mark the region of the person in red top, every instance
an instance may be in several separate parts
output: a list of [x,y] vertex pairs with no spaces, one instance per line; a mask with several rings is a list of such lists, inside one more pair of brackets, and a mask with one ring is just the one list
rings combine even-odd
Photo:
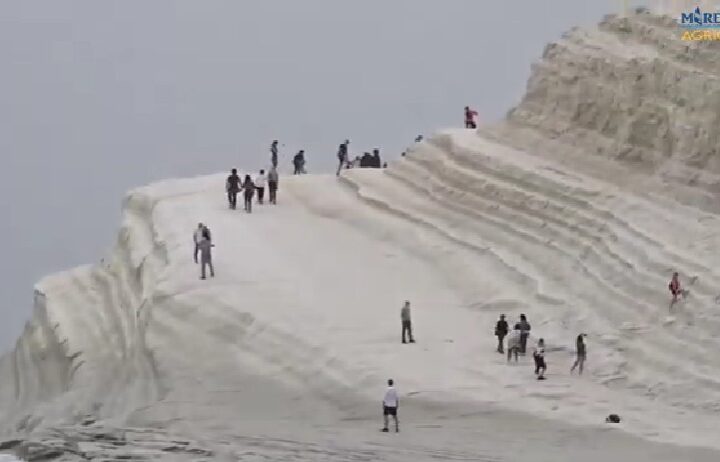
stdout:
[[465,115],[465,128],[473,129],[477,128],[476,121],[475,123],[475,118],[478,114],[477,112],[471,109],[467,105],[464,109]]
[[673,297],[672,299],[671,306],[678,301],[678,295],[685,297],[686,293],[681,287],[679,280],[679,274],[676,272],[674,272],[671,280],[668,287]]

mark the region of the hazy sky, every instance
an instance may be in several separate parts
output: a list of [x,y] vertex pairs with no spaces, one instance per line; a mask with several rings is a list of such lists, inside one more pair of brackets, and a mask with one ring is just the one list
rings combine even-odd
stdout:
[[539,57],[545,44],[572,26],[594,23],[622,2],[606,0],[500,0],[322,0],[64,1],[5,0],[0,3],[0,149],[2,155],[0,213],[6,221],[7,262],[0,285],[0,348],[11,346],[31,312],[33,283],[45,274],[79,264],[97,261],[111,249],[119,220],[120,203],[127,189],[156,179],[224,171],[233,166],[256,169],[267,161],[269,142],[276,137],[286,144],[280,163],[287,168],[292,150],[306,148],[309,171],[327,170],[334,161],[337,143],[349,137],[352,152],[377,146],[392,159],[418,134],[461,123],[463,106],[470,104],[479,110],[483,122],[500,118],[522,95],[532,62]]

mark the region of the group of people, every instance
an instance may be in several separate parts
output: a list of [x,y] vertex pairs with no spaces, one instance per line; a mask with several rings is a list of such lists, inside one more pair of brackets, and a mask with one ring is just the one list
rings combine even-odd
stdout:
[[248,213],[252,213],[253,198],[257,193],[257,203],[261,205],[264,203],[265,190],[267,186],[269,194],[269,202],[274,205],[277,203],[277,193],[279,182],[279,175],[274,165],[267,174],[261,169],[254,179],[247,173],[242,181],[236,170],[238,169],[233,168],[226,181],[226,186],[229,208],[233,210],[237,208],[237,195],[242,191],[244,196],[244,210]]
[[[394,421],[395,431],[399,432],[398,410],[399,404],[399,400],[397,392],[395,388],[393,379],[389,379],[387,388],[383,400],[383,415],[384,425],[381,432],[389,432],[389,417],[392,417]],[[401,342],[404,344],[411,343],[415,343],[412,330],[412,326],[410,306],[410,302],[406,300],[403,305],[400,312],[401,326]]]
[[[520,355],[525,355],[527,350],[527,344],[531,330],[531,326],[525,314],[520,314],[520,320],[513,327],[512,331],[509,330],[509,325],[503,313],[495,325],[495,335],[498,339],[497,350],[498,353],[504,354],[504,340],[507,336],[507,360],[509,363],[514,356],[515,362],[517,362]],[[547,367],[545,360],[545,343],[543,338],[540,338],[533,350],[533,357],[535,364],[535,374],[538,380],[544,380]]]
[[[373,149],[372,153],[366,152],[361,156],[355,156],[354,159],[350,159],[349,148],[350,140],[346,140],[339,145],[337,153],[338,163],[336,174],[338,176],[343,169],[359,168],[386,168],[388,164],[382,162],[379,149]],[[305,150],[299,150],[293,157],[292,162],[294,175],[307,174],[306,165]],[[477,128],[476,117],[479,113],[467,106],[464,109],[464,123],[466,128],[473,129]],[[278,140],[273,140],[270,147],[271,157],[271,164],[275,170],[278,166]],[[414,142],[421,142],[423,139],[422,135],[418,135]]]
[[[304,150],[299,150],[294,156],[292,160],[293,168],[293,174],[296,175],[303,174],[307,173],[305,167],[306,162]],[[278,161],[279,151],[278,144],[279,144],[278,140],[273,140],[270,148],[272,169],[277,171],[278,165]]]
[[[516,363],[520,355],[525,355],[527,350],[527,342],[531,331],[531,327],[525,314],[520,314],[520,319],[513,327],[512,331],[509,330],[509,325],[504,314],[501,314],[495,326],[495,335],[498,339],[497,350],[498,353],[504,354],[504,341],[507,336],[507,361],[510,362],[514,358]],[[547,369],[547,364],[545,358],[545,342],[543,338],[540,338],[533,350],[533,357],[535,365],[535,374],[538,380],[545,380],[545,373]],[[580,374],[582,374],[586,357],[585,334],[579,334],[576,340],[576,358],[575,362],[570,370],[571,374],[577,368]]]
[[342,169],[359,168],[383,168],[387,167],[387,163],[382,162],[379,149],[373,149],[373,153],[366,152],[361,156],[356,156],[354,160],[350,160],[349,149],[349,139],[340,144],[337,152],[338,164],[336,175],[339,175]]

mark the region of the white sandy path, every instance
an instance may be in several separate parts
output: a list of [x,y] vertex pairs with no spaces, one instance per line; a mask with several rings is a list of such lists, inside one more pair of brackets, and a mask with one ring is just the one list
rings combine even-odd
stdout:
[[[331,175],[282,178],[279,206],[259,206],[251,216],[224,207],[223,175],[165,182],[139,189],[129,196],[117,250],[103,266],[82,268],[48,278],[37,286],[48,299],[15,355],[0,365],[22,385],[17,413],[29,408],[43,418],[93,410],[103,418],[172,427],[192,435],[234,431],[241,422],[281,419],[335,422],[358,418],[363,432],[377,425],[372,420],[387,377],[397,379],[406,409],[428,401],[489,403],[575,424],[598,425],[610,411],[623,414],[622,428],[633,434],[679,444],[716,446],[713,429],[718,392],[716,318],[712,289],[717,280],[710,249],[683,247],[683,240],[709,236],[715,217],[687,208],[667,207],[668,198],[624,194],[615,184],[583,176],[561,164],[500,147],[469,132],[455,130],[415,147],[406,159],[386,171],[349,171],[340,180]],[[549,340],[549,381],[535,382],[529,360],[509,367],[494,350],[493,324],[501,311],[513,318],[527,311],[536,333]],[[666,273],[674,266],[699,278],[689,302],[681,307],[676,324],[664,326]],[[217,278],[202,282],[191,258],[191,236],[198,220],[208,223],[214,233]],[[590,333],[589,374],[581,378],[568,376],[573,339],[579,330]],[[81,364],[73,364],[68,393],[61,393],[65,381],[50,372],[48,350],[61,361],[63,353],[80,353]],[[399,310],[403,300],[412,300],[417,345],[400,345]],[[49,341],[54,336],[41,329],[52,329],[62,340],[62,352]],[[58,399],[33,408],[32,403],[57,395]],[[269,395],[262,389],[286,389]]]
[[[621,409],[631,433],[689,444],[709,444],[707,429],[710,418],[694,416],[686,419],[665,405],[624,390],[613,391],[589,378],[568,377],[565,371],[571,360],[569,353],[550,354],[551,380],[542,384],[534,382],[530,366],[509,366],[493,351],[492,324],[500,310],[511,310],[532,302],[526,280],[512,280],[492,256],[474,252],[418,225],[359,203],[354,191],[330,176],[285,179],[279,206],[258,208],[252,216],[225,210],[217,200],[217,191],[165,203],[157,212],[157,221],[170,228],[163,237],[173,258],[166,272],[166,291],[179,294],[172,301],[197,307],[186,311],[173,336],[200,339],[196,329],[226,325],[222,338],[210,330],[217,343],[213,348],[216,363],[207,364],[208,372],[220,369],[222,352],[237,343],[241,368],[254,364],[257,369],[280,381],[297,380],[296,387],[322,388],[327,376],[370,400],[377,399],[386,377],[395,377],[407,397],[441,393],[446,400],[496,402],[518,409],[588,424],[598,423],[609,412]],[[188,231],[198,218],[211,224],[218,247],[216,251],[217,279],[207,282],[196,281],[196,269],[188,263]],[[365,171],[348,174],[364,185],[365,196],[377,192],[393,198],[401,210],[411,210],[401,185],[380,172]],[[159,343],[152,345],[167,383],[173,383],[173,394],[185,398],[189,395],[170,364],[187,362],[185,349],[174,360],[163,356],[174,352]],[[413,301],[418,346],[399,345],[398,307],[405,298]],[[548,341],[567,347],[572,341],[572,332],[553,327],[553,305],[546,305]],[[235,310],[250,313],[255,325],[248,340],[233,339]],[[160,316],[174,316],[172,306],[158,310],[152,325],[169,323]],[[591,368],[604,364],[604,359],[591,355]],[[544,320],[534,327],[542,333]],[[616,354],[599,348],[600,354]],[[249,357],[247,348],[257,349]],[[210,324],[204,317],[215,317]]]

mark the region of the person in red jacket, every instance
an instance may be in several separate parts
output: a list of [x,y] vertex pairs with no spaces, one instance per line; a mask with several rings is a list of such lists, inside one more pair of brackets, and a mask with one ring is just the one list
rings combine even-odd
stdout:
[[674,272],[671,280],[668,287],[672,295],[671,308],[678,300],[678,295],[682,295],[684,299],[687,295],[687,291],[683,290],[680,284],[679,279],[679,274],[676,272]]
[[465,117],[465,128],[474,129],[478,128],[475,121],[475,117],[479,114],[477,112],[471,109],[467,105],[464,109]]

